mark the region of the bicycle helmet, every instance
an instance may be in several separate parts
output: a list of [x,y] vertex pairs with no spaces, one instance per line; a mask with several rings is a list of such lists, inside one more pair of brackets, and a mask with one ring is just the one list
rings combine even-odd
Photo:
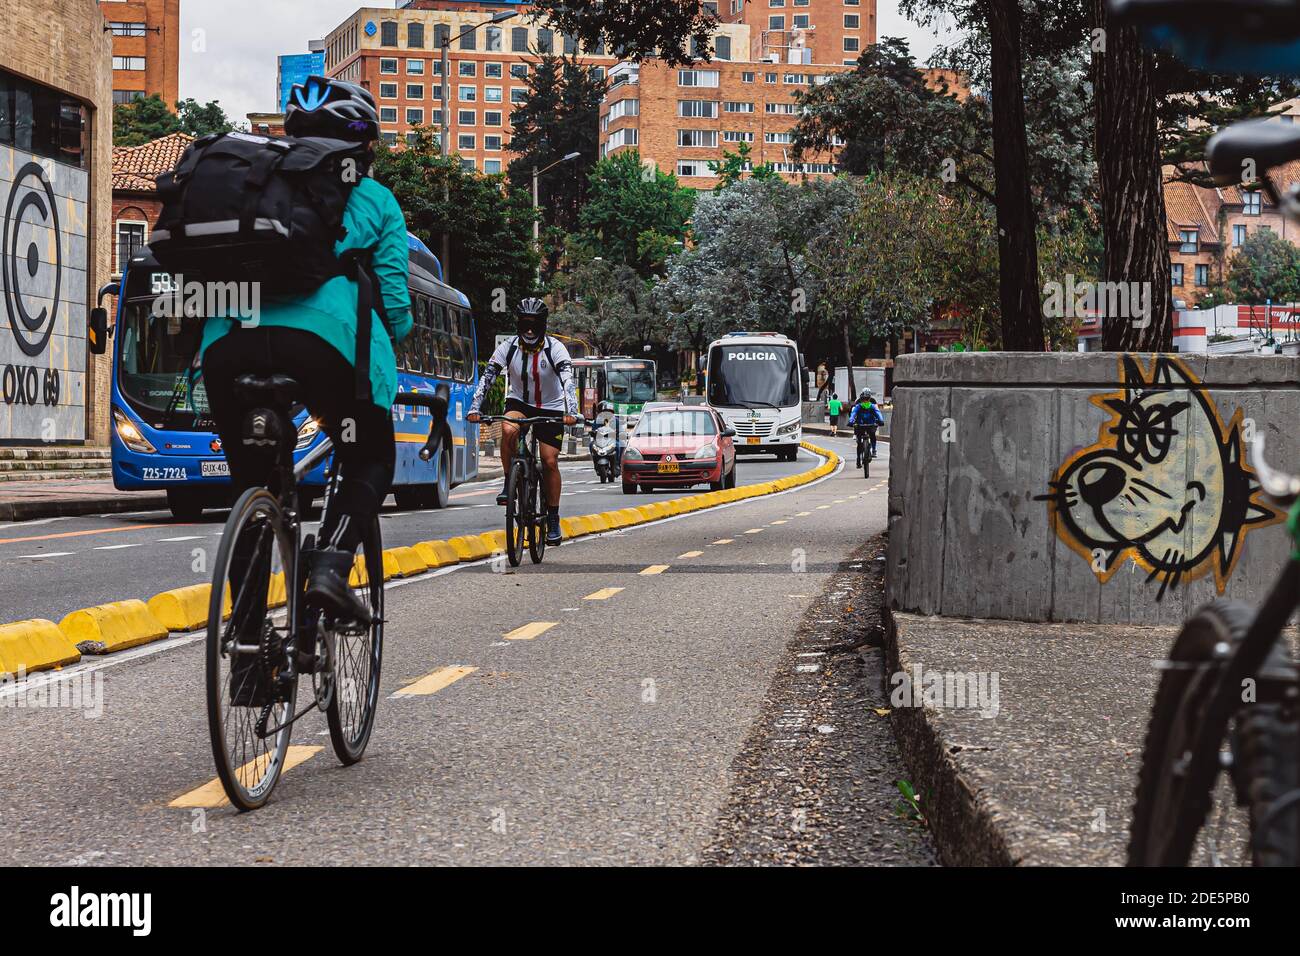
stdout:
[[293,85],[286,111],[284,128],[287,135],[324,137],[364,143],[376,140],[379,136],[379,119],[374,98],[370,92],[359,85],[312,75],[303,83]]
[[521,343],[526,350],[533,351],[541,347],[546,338],[549,310],[544,301],[539,298],[529,297],[521,300],[515,308],[518,334]]

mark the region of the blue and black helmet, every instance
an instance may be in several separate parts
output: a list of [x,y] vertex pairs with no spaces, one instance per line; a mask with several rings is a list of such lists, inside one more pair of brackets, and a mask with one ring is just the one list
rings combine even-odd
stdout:
[[285,133],[291,136],[317,136],[359,142],[369,142],[379,138],[379,119],[374,98],[370,92],[359,85],[312,75],[303,83],[294,85],[289,97],[285,118]]

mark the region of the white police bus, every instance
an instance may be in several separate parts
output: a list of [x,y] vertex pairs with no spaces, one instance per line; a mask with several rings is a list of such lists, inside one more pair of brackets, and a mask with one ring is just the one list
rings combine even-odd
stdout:
[[771,453],[784,460],[795,460],[801,441],[802,362],[795,341],[777,333],[733,332],[710,344],[708,352],[706,400],[736,433],[735,444],[737,453]]

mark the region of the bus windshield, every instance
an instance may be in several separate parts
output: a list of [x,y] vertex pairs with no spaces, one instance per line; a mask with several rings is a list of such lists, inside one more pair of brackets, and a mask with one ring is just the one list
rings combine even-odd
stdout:
[[796,349],[787,345],[723,345],[714,346],[709,356],[708,377],[708,400],[711,405],[725,407],[764,407],[781,408],[800,404],[799,372]]
[[177,319],[152,314],[153,298],[127,301],[117,333],[121,340],[119,350],[118,383],[121,393],[147,421],[159,423],[164,428],[194,428],[196,418],[207,418],[209,412],[202,380],[198,380],[191,395],[185,372],[196,353],[202,322],[193,318]]
[[641,404],[654,401],[657,396],[654,366],[650,363],[612,362],[607,365],[606,372],[608,399],[617,404]]

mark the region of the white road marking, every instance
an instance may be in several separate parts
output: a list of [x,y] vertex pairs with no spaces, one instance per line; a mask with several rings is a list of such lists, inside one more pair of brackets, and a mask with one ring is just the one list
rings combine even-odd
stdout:
[[182,542],[186,541],[199,540],[206,536],[179,536],[169,538],[159,539],[159,541],[168,543],[173,542]]
[[74,555],[74,552],[53,552],[51,553],[29,554],[15,556],[19,558],[37,559],[44,558],[54,558]]
[[102,546],[94,548],[95,551],[108,551],[129,549],[143,546],[142,542],[133,544],[127,544],[108,546]]

